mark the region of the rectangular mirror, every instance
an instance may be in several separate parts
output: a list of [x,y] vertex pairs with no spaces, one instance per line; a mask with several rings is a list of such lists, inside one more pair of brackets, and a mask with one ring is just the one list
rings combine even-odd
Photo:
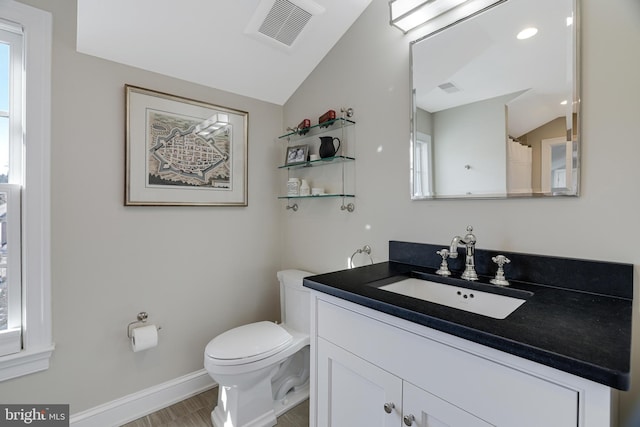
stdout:
[[[412,120],[411,127],[411,199],[456,198],[485,198],[575,196],[579,194],[580,166],[579,162],[580,140],[577,0],[507,0],[483,12],[436,33],[425,36],[411,43]],[[533,27],[528,38],[519,33]]]

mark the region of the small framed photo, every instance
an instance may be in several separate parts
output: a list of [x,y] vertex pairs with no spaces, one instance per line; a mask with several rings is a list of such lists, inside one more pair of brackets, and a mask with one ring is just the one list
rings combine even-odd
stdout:
[[307,158],[309,147],[308,145],[299,145],[297,146],[293,146],[287,147],[286,153],[285,164],[287,166],[296,164],[305,163]]

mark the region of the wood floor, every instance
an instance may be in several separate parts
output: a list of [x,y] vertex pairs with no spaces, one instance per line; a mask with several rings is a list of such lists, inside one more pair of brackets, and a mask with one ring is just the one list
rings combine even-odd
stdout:
[[[218,387],[202,393],[136,420],[126,424],[120,427],[212,427],[210,414],[217,401],[217,395]],[[308,427],[309,410],[308,399],[278,418],[277,427]]]

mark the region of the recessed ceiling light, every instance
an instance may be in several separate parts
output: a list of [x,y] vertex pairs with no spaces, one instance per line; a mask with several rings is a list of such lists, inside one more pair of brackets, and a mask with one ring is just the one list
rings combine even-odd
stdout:
[[566,24],[567,26],[571,26],[573,23],[573,16],[571,16],[566,18]]
[[568,101],[566,100],[564,100],[559,104],[563,105],[567,105],[568,103]]
[[538,29],[534,27],[530,27],[524,29],[518,33],[517,38],[520,40],[528,39],[528,38],[532,37],[537,34],[538,30]]

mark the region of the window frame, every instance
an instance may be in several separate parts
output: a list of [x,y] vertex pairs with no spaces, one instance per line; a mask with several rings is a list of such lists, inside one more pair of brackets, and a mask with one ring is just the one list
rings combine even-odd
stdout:
[[21,245],[21,190],[24,179],[23,174],[23,162],[24,158],[23,141],[24,116],[23,112],[24,102],[24,41],[23,28],[19,25],[12,23],[0,18],[0,32],[2,36],[2,43],[9,46],[8,78],[8,110],[0,112],[1,117],[8,120],[9,158],[9,184],[0,184],[0,190],[7,195],[6,230],[9,243],[10,254],[8,258],[8,265],[0,266],[0,268],[7,268],[8,316],[7,329],[0,331],[0,357],[22,351],[22,293],[21,260],[22,256]]
[[0,192],[6,193],[6,225],[6,236],[9,250],[7,259],[4,265],[0,262],[0,268],[7,268],[8,272],[7,279],[7,288],[9,296],[17,293],[19,298],[9,298],[8,303],[8,320],[7,329],[0,332],[0,357],[16,353],[22,350],[22,285],[21,260],[22,256],[21,243],[21,184],[14,184],[0,183]]
[[420,132],[417,132],[416,143],[416,152],[414,156],[413,174],[414,172],[412,195],[422,197],[434,196],[433,189],[434,185],[433,170],[433,147],[431,135]]
[[24,36],[25,88],[23,109],[25,118],[24,141],[24,164],[28,165],[25,170],[22,197],[22,340],[22,350],[16,353],[0,357],[0,381],[48,369],[51,355],[53,351],[51,312],[50,217],[50,156],[51,122],[51,67],[52,21],[51,13],[14,1],[14,0],[0,2],[0,15],[5,20],[22,26]]

